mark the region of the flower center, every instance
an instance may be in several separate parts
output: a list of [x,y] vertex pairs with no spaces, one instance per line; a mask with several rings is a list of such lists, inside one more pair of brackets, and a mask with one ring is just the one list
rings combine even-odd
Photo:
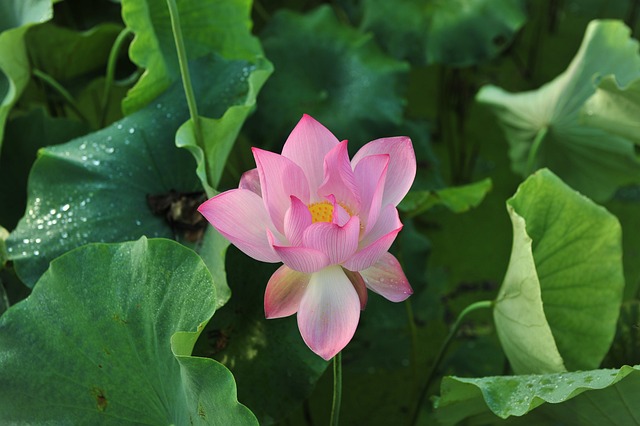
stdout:
[[312,218],[312,223],[321,222],[332,222],[332,218],[334,209],[333,204],[328,202],[317,202],[319,203],[314,203],[308,206],[309,211],[311,212]]

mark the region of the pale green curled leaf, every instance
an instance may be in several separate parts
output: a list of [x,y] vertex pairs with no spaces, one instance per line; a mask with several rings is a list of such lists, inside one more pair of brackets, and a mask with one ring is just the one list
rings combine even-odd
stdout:
[[593,126],[628,139],[640,146],[640,78],[634,80],[625,87],[621,87],[617,82],[615,76],[611,75],[606,77],[601,80],[595,92],[584,105],[582,118],[587,125]]
[[17,424],[51,422],[69,424],[149,424],[256,425],[257,421],[250,411],[237,402],[235,380],[226,368],[213,360],[191,357],[191,350],[198,335],[215,311],[215,289],[210,273],[199,257],[191,250],[169,240],[141,240],[117,244],[92,244],[81,247],[56,259],[27,299],[11,307],[0,319],[0,423]]
[[[188,116],[182,85],[178,82],[152,104],[104,129],[61,145],[42,149],[30,175],[26,213],[7,241],[9,254],[21,279],[29,286],[33,286],[51,260],[69,250],[90,242],[115,242],[136,239],[143,235],[198,240],[198,232],[183,237],[184,227],[195,223],[201,227],[191,231],[203,230],[206,223],[194,208],[204,199],[201,185],[194,173],[195,164],[189,153],[175,146],[174,134]],[[205,57],[190,64],[195,88],[200,95],[200,106],[216,114],[221,113],[247,90],[247,83],[242,74],[248,63],[241,61],[226,61],[218,57]],[[216,280],[220,296],[217,301],[222,304],[229,293],[225,280]],[[167,205],[162,209],[161,202],[166,202],[191,213],[180,217],[169,217],[173,210]],[[157,208],[151,208],[148,196],[160,196],[154,204]],[[216,244],[220,249],[205,255],[216,257],[223,249]]]
[[632,367],[626,365],[619,369],[608,369],[539,375],[527,375],[475,378],[445,377],[441,385],[441,396],[435,401],[436,415],[442,424],[455,425],[466,419],[473,421],[474,417],[483,419],[483,424],[500,424],[499,419],[513,418],[512,416],[525,416],[522,424],[556,424],[593,426],[612,425],[637,425],[640,418],[640,406],[636,402],[640,397],[640,366]]
[[[165,90],[172,83],[180,80],[180,73],[169,13],[166,0],[122,0],[122,17],[128,28],[136,34],[131,46],[129,54],[132,61],[146,70],[142,77],[123,101],[123,109],[126,115],[145,106]],[[177,1],[187,57],[191,61],[214,52],[228,59],[239,59],[253,62],[263,54],[259,42],[251,33],[251,0],[183,0]],[[206,117],[213,115],[205,108],[199,112]]]
[[5,121],[11,109],[22,93],[30,78],[31,69],[24,40],[25,32],[34,24],[44,22],[52,18],[53,14],[53,8],[50,0],[5,0],[0,3],[0,148],[2,145]]
[[176,145],[187,149],[195,157],[197,165],[196,172],[202,183],[209,197],[215,195],[215,188],[217,188],[229,154],[235,142],[237,136],[245,120],[256,104],[256,98],[262,86],[273,70],[271,63],[261,58],[256,65],[247,65],[242,71],[243,83],[245,80],[249,90],[241,94],[242,98],[238,99],[218,118],[199,117],[199,122],[202,130],[204,147],[199,146],[196,140],[192,119],[182,125],[176,135]]
[[398,206],[399,210],[407,213],[412,217],[421,214],[435,206],[441,205],[446,207],[455,213],[461,213],[476,207],[480,204],[492,187],[492,182],[490,178],[487,178],[471,184],[437,190],[432,190],[410,191]]
[[585,125],[580,119],[580,111],[587,99],[594,93],[598,79],[613,73],[620,84],[625,85],[634,79],[640,77],[640,56],[638,52],[638,42],[630,37],[630,30],[620,21],[592,21],[588,26],[580,49],[566,70],[556,78],[537,90],[517,93],[510,93],[491,85],[482,87],[476,99],[492,108],[505,132],[510,145],[509,153],[513,171],[525,176],[540,167],[549,167],[569,185],[597,201],[609,198],[619,186],[640,181],[640,163],[629,140],[596,128]]
[[262,32],[261,37],[267,57],[274,63],[275,71],[260,93],[259,107],[249,123],[252,139],[261,142],[261,146],[279,151],[291,130],[305,112],[328,127],[340,140],[348,139],[352,150],[373,139],[385,135],[402,123],[405,102],[404,92],[408,68],[407,64],[384,54],[375,43],[371,34],[364,34],[339,21],[330,5],[324,5],[303,15],[287,10],[281,10],[276,13]]
[[526,231],[525,220],[514,211],[513,207],[507,205],[513,228],[513,244],[509,266],[494,305],[494,319],[498,336],[513,371],[518,374],[537,373],[552,373],[566,371],[562,358],[559,352],[551,330],[545,316],[539,281],[532,251],[532,241]]
[[524,1],[518,0],[404,0],[398,1],[376,0],[365,0],[361,26],[364,30],[373,32],[378,42],[394,56],[419,64],[429,64],[440,63],[455,66],[469,66],[485,61],[497,55],[508,45],[526,20]]
[[[514,226],[514,242],[510,264],[495,305],[494,316],[500,339],[516,373],[546,373],[561,370],[561,365],[555,352],[542,322],[545,318],[566,369],[572,370],[597,368],[606,354],[613,340],[623,294],[624,280],[622,262],[621,229],[616,217],[569,187],[548,169],[542,169],[526,180],[507,204]],[[534,289],[539,281],[539,291]],[[544,310],[541,317],[540,308]]]

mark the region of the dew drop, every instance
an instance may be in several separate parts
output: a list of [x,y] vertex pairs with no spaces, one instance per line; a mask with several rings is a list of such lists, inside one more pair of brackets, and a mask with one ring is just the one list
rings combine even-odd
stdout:
[[36,256],[39,256],[40,252],[37,250],[36,250],[32,253]]
[[40,238],[36,238],[35,241],[35,243],[39,244],[40,242],[41,244],[41,239]]
[[23,243],[26,244],[30,243],[29,242],[29,239],[23,239]]
[[115,149],[112,147],[108,147],[104,149],[107,154],[111,154],[114,153]]
[[135,127],[134,129],[133,127],[129,129],[128,132],[131,134],[135,133]]
[[70,205],[69,204],[65,204],[65,205],[61,207],[61,210],[64,212],[68,211],[70,207]]
[[99,166],[101,162],[99,161],[101,160],[93,160],[92,163],[93,165],[98,166]]

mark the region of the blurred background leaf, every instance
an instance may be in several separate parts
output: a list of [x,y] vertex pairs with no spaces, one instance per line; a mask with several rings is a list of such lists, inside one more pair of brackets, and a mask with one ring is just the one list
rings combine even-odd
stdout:
[[273,62],[275,70],[258,97],[258,108],[255,115],[249,122],[250,137],[263,147],[279,152],[287,136],[304,112],[309,114],[328,128],[341,140],[349,139],[352,152],[372,139],[393,135],[388,133],[401,124],[405,101],[403,95],[408,69],[407,64],[396,60],[384,54],[376,45],[370,35],[365,35],[339,21],[330,7],[325,5],[303,15],[285,10],[277,12],[260,34],[267,57]]
[[395,57],[408,60],[416,65],[429,64],[444,64],[457,67],[474,65],[495,57],[511,43],[517,32],[526,21],[525,4],[522,0],[459,0],[447,1],[429,0],[425,1],[407,0],[392,2],[381,0],[363,0],[363,7],[361,27],[365,31],[371,31],[376,35],[376,39],[385,50]]
[[628,139],[640,146],[640,78],[632,81],[625,87],[620,87],[615,76],[611,75],[603,78],[600,82],[595,92],[586,102],[583,108],[583,114],[582,118],[587,124]]
[[51,0],[8,0],[0,3],[0,132],[0,148],[2,145],[5,121],[11,109],[22,93],[27,84],[31,71],[24,40],[25,32],[33,25],[50,20],[53,14]]
[[595,92],[594,82],[609,74],[614,74],[620,83],[624,85],[640,75],[640,58],[637,41],[630,38],[630,30],[619,21],[593,21],[588,26],[580,49],[565,72],[537,90],[513,94],[494,86],[484,86],[477,95],[477,101],[489,105],[497,116],[510,144],[510,155],[513,170],[524,177],[541,167],[548,167],[571,186],[599,202],[609,199],[620,186],[640,182],[640,163],[630,141],[598,129],[586,126],[579,121],[580,110],[589,97]]

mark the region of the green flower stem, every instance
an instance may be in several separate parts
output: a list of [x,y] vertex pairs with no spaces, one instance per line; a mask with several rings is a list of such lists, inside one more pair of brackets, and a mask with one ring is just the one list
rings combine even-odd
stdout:
[[257,14],[264,22],[268,22],[270,20],[270,16],[269,14],[260,1],[261,0],[256,0],[253,2],[253,6]]
[[334,356],[333,361],[333,370],[334,380],[333,395],[331,415],[331,419],[330,426],[338,426],[339,422],[339,415],[341,402],[342,388],[342,369],[341,352],[340,352]]
[[490,308],[492,307],[494,302],[491,299],[486,301],[480,301],[473,303],[465,308],[460,314],[451,328],[438,353],[433,363],[424,385],[416,402],[410,425],[415,425],[419,416],[420,409],[432,382],[435,376],[440,363],[450,344],[451,343],[464,319],[469,313],[479,309]]
[[417,330],[415,320],[411,303],[409,299],[406,299],[404,302],[406,310],[411,340],[410,363],[411,371],[414,378],[413,383],[413,391],[417,390],[417,383],[415,379],[417,376]]
[[527,170],[528,174],[532,174],[535,170],[534,170],[537,154],[542,143],[548,131],[548,127],[545,126],[539,130],[531,146],[527,159]]
[[81,111],[75,100],[67,90],[51,76],[42,71],[38,69],[33,69],[32,73],[53,89],[64,98],[68,105],[81,120],[87,123],[91,123],[88,119]]
[[199,147],[204,148],[204,143],[202,130],[198,113],[197,106],[189,72],[185,46],[181,29],[177,5],[175,0],[167,0],[175,43],[178,57],[181,75],[190,115],[194,129],[196,142]]
[[130,29],[125,27],[118,35],[110,51],[107,66],[101,109],[101,114],[99,126],[104,128],[109,102],[109,96],[113,83],[117,58],[120,51],[125,41],[132,33]]

